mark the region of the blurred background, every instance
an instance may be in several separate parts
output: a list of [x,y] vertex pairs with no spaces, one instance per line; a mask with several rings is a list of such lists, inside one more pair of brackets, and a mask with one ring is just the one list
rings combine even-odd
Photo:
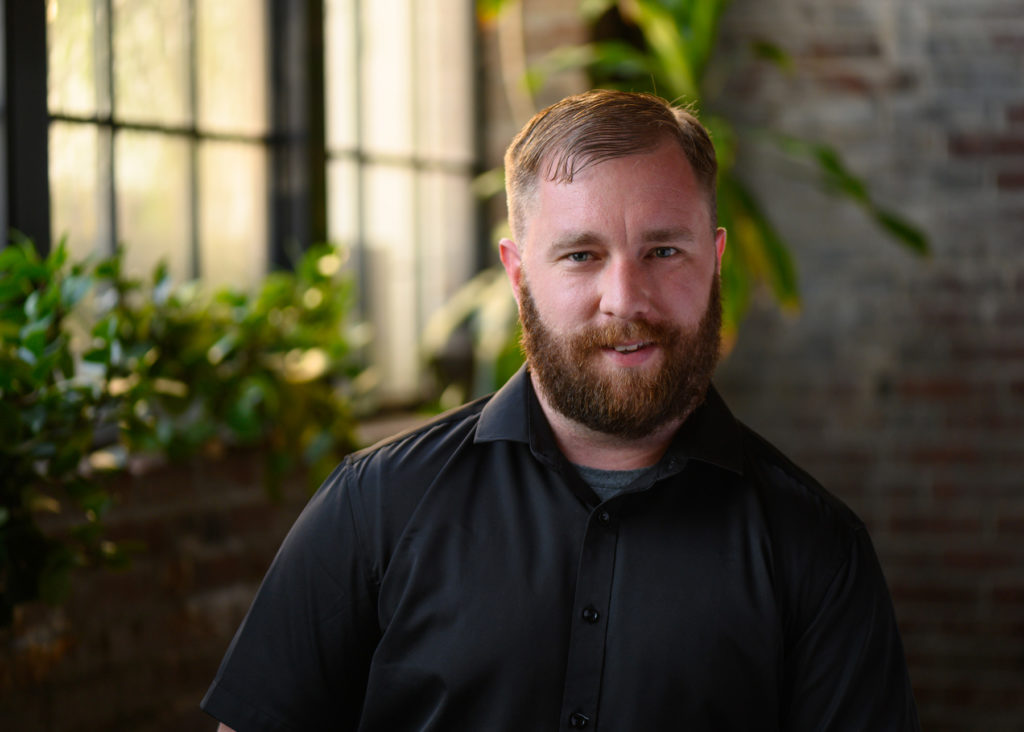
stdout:
[[737,416],[771,440],[865,518],[890,584],[925,730],[1024,730],[1024,50],[1024,0],[301,0],[0,0],[0,230],[12,232],[0,266],[0,728],[45,731],[213,729],[197,707],[275,549],[312,489],[343,453],[497,386],[517,364],[513,302],[494,266],[505,214],[499,167],[505,144],[534,111],[564,96],[596,85],[648,90],[693,104],[713,132],[723,171],[718,198],[730,235],[725,270],[728,352],[715,380]]

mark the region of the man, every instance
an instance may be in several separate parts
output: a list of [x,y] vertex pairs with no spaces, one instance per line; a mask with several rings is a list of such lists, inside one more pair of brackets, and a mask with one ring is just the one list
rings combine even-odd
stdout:
[[888,592],[863,524],[844,506],[731,415],[709,382],[719,351],[719,270],[727,234],[715,224],[715,157],[708,134],[691,115],[649,95],[596,91],[568,98],[535,116],[505,154],[510,218],[514,239],[500,242],[500,256],[519,304],[527,366],[497,393],[345,460],[311,501],[280,550],[202,706],[237,732],[260,730],[559,730],[916,730],[918,723]]

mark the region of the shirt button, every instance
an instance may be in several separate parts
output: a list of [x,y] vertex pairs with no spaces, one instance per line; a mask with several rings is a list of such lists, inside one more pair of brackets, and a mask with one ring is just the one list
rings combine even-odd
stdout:
[[593,624],[598,622],[600,618],[600,614],[598,610],[592,606],[588,606],[582,610],[582,618],[589,623]]
[[569,719],[570,728],[579,729],[585,728],[589,724],[590,719],[587,715],[580,712],[574,712]]
[[604,526],[608,526],[611,522],[611,516],[610,512],[606,510],[602,510],[597,516],[599,523]]

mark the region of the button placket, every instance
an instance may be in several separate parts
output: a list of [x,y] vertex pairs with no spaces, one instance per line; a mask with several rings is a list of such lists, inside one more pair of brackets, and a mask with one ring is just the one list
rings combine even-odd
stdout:
[[604,622],[610,602],[618,528],[614,514],[608,508],[599,508],[590,515],[581,552],[576,584],[575,615],[576,619],[572,625],[566,671],[566,683],[563,698],[563,723],[574,729],[591,728],[596,726],[605,658],[607,623]]

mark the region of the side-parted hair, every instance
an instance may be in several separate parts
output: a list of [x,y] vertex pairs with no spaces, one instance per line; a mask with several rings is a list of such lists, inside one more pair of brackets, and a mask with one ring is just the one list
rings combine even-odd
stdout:
[[716,189],[717,161],[709,134],[692,113],[651,94],[599,89],[570,96],[538,112],[519,132],[506,150],[504,161],[509,222],[515,239],[522,244],[525,235],[527,206],[535,195],[541,175],[552,182],[569,183],[585,168],[607,160],[651,151],[667,139],[678,142],[709,202],[712,228],[716,228]]

